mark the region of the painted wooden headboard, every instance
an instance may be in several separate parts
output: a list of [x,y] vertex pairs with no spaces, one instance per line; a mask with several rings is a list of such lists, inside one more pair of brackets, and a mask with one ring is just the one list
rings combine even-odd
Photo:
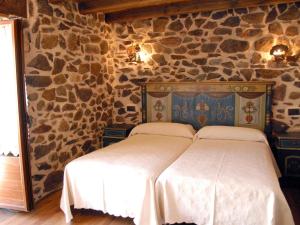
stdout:
[[206,125],[222,125],[239,126],[257,128],[267,133],[271,132],[270,118],[271,114],[271,99],[272,82],[260,82],[262,81],[248,82],[225,81],[207,82],[167,82],[147,83],[142,85],[142,112],[143,122],[171,122],[175,122],[192,124],[196,130]]

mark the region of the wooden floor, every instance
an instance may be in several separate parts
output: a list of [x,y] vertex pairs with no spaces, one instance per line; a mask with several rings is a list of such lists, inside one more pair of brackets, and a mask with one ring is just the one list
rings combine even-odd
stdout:
[[[0,225],[62,225],[66,224],[63,212],[59,209],[59,203],[61,192],[59,191],[38,202],[34,210],[30,213],[19,212],[17,213],[13,211],[2,209],[0,209]],[[127,219],[119,218],[103,214],[102,213],[89,210],[75,210],[73,214],[74,218],[70,224],[91,225],[134,225],[133,221],[131,219]]]
[[[59,207],[60,192],[56,192],[39,202],[31,213],[26,213],[10,211],[11,210],[0,209],[0,225],[66,225],[64,215]],[[102,213],[88,210],[75,210],[73,214],[74,218],[70,224],[91,225],[134,225],[132,219],[127,219],[119,218],[103,214]],[[300,189],[285,189],[284,192],[290,205],[292,211],[294,216],[295,221],[295,225],[300,225]]]

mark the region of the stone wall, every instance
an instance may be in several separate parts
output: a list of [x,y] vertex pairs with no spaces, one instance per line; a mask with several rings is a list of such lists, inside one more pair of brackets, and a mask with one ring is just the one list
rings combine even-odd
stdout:
[[[273,110],[274,126],[277,131],[288,127],[300,129],[300,119],[286,117],[286,107],[300,107],[300,83],[299,62],[294,62],[277,64],[272,61],[269,52],[273,45],[283,43],[289,46],[292,51],[288,54],[298,54],[300,47],[299,24],[300,20],[299,3],[270,6],[198,13],[189,14],[135,21],[131,23],[115,24],[113,28],[115,43],[114,47],[115,81],[114,122],[141,123],[141,97],[138,82],[153,81],[211,80],[227,80],[231,81],[238,80],[244,81],[259,80],[275,81]],[[147,63],[135,64],[126,62],[126,48],[133,44],[138,44],[150,55],[150,59]],[[128,111],[126,106],[131,106]]]
[[63,168],[69,161],[100,146],[99,139],[102,133],[102,129],[105,124],[112,121],[112,104],[113,100],[112,91],[113,74],[111,53],[110,48],[112,40],[110,27],[104,23],[102,15],[84,16],[79,14],[76,5],[68,1],[58,5],[50,5],[47,0],[30,0],[29,5],[29,18],[24,22],[25,68],[27,88],[28,112],[30,121],[29,128],[31,168],[34,199],[38,200],[50,192],[60,187],[63,175]]
[[[112,122],[141,123],[141,100],[139,82],[152,81],[213,80],[275,80],[273,111],[275,129],[300,128],[300,120],[286,116],[286,107],[300,107],[300,80],[299,61],[277,64],[272,61],[269,54],[270,49],[274,44],[285,43],[293,50],[289,54],[296,54],[300,48],[299,25],[300,20],[299,3],[272,6],[188,14],[135,21],[131,23],[126,23],[109,25],[104,23],[102,15],[80,15],[76,6],[69,1],[56,5],[48,4],[48,0],[29,0],[29,18],[24,23],[25,70],[26,74],[28,105],[31,167],[34,197],[36,201],[61,186],[64,166],[71,160],[100,146],[99,140],[104,124]],[[128,63],[126,50],[128,46],[138,43],[149,54],[150,60],[142,64]]]

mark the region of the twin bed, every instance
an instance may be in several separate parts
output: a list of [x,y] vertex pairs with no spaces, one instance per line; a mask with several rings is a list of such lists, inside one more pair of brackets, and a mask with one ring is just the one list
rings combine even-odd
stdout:
[[158,205],[161,217],[165,223],[188,222],[200,225],[204,224],[227,225],[241,225],[245,224],[268,225],[286,225],[293,224],[293,220],[289,208],[278,183],[277,166],[273,158],[272,153],[262,132],[253,129],[232,127],[208,127],[203,128],[196,134],[194,143],[169,167],[160,175],[156,183],[156,187],[158,199]]
[[[183,222],[208,225],[294,225],[293,219],[287,203],[281,191],[278,181],[279,172],[264,134],[258,128],[269,132],[270,94],[271,83],[254,82],[250,83],[227,82],[205,83],[153,83],[143,86],[143,121],[152,122],[139,125],[134,128],[128,139],[86,155],[75,160],[68,164],[65,169],[63,190],[61,200],[61,208],[65,213],[67,223],[72,219],[70,207],[100,210],[111,215],[134,218],[134,223],[138,225],[154,225]],[[203,127],[196,135],[193,128]],[[204,126],[206,125],[228,125],[226,126]]]
[[[70,205],[74,205],[75,208],[88,208],[102,211],[116,216],[129,217],[134,218],[135,224],[159,224],[159,219],[157,215],[155,199],[155,182],[159,175],[186,150],[192,142],[194,131],[192,127],[180,124],[168,124],[168,127],[163,124],[145,124],[134,128],[129,138],[123,141],[86,155],[75,160],[68,164],[65,169],[64,180],[64,184],[61,201],[61,208],[65,212],[67,222],[72,219]],[[165,131],[169,132],[164,136]]]

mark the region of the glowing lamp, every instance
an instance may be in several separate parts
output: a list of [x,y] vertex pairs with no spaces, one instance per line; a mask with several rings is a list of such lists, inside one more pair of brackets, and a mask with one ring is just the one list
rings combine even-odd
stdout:
[[128,59],[125,61],[130,62],[139,63],[146,62],[148,61],[150,56],[149,55],[146,51],[141,48],[138,44],[134,44],[136,45],[131,45],[131,46],[127,48],[127,51]]
[[278,62],[284,61],[286,57],[287,53],[289,49],[288,50],[288,46],[281,44],[273,46],[270,52],[271,55],[274,56],[275,61]]

